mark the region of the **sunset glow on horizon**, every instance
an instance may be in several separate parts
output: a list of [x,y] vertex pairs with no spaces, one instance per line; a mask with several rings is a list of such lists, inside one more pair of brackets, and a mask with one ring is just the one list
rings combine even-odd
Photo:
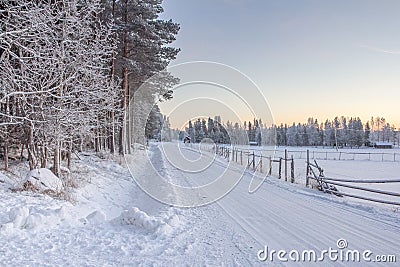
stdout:
[[[400,96],[400,36],[398,32],[400,21],[398,14],[400,1],[382,1],[364,0],[346,1],[342,0],[333,2],[306,0],[301,1],[219,0],[165,0],[164,6],[166,18],[172,18],[181,25],[181,30],[174,45],[182,50],[175,61],[171,65],[200,60],[218,62],[235,68],[249,77],[257,85],[269,104],[276,124],[305,123],[309,117],[317,118],[320,123],[327,119],[332,120],[335,116],[360,117],[364,123],[374,117],[384,117],[388,123],[400,128],[400,117],[398,109]],[[171,119],[172,126],[177,126],[190,118],[183,112]],[[224,121],[233,120],[213,110],[209,116],[220,115]]]

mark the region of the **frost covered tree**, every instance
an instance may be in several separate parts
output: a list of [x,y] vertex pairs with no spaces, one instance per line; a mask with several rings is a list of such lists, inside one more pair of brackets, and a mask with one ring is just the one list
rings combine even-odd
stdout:
[[[17,1],[4,2],[0,14],[2,29],[0,36],[1,57],[0,64],[0,103],[2,107],[1,122],[7,122],[7,128],[4,132],[9,136],[18,131],[20,136],[13,143],[27,149],[30,168],[46,167],[48,158],[53,157],[53,170],[55,174],[60,175],[60,161],[62,152],[68,155],[86,140],[93,140],[92,144],[96,144],[96,148],[104,145],[107,133],[106,128],[114,122],[108,120],[107,114],[115,108],[116,95],[115,83],[109,79],[109,63],[115,43],[111,37],[111,32],[109,27],[100,23],[99,18],[101,11],[100,1],[94,0],[90,1],[68,0],[55,2],[49,1]],[[17,127],[10,132],[10,124]]]

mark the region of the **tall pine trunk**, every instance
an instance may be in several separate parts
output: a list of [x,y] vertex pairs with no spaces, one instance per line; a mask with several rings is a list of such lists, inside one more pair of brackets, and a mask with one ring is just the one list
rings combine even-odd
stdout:
[[127,100],[128,80],[128,70],[127,68],[123,68],[123,72],[122,74],[123,78],[122,83],[122,118],[123,120],[121,128],[120,126],[119,141],[119,152],[121,155],[124,154],[125,146],[124,142],[125,138],[124,137],[126,130],[127,125],[126,124]]
[[[128,85],[128,69],[127,67],[123,67],[122,72],[122,117],[123,121],[122,126],[120,129],[119,138],[119,152],[121,155],[125,153],[125,142],[124,144],[125,139],[126,127],[127,127],[126,122],[127,103]],[[123,33],[123,48],[122,55],[125,60],[128,59],[128,33],[126,29],[125,29]],[[125,25],[128,25],[128,0],[125,0],[124,3],[123,20]]]
[[[111,110],[109,116],[110,114],[110,123],[111,121],[110,129],[109,148],[111,153],[114,154],[115,152],[115,114],[114,110]],[[113,53],[111,60],[110,73],[110,77],[111,83],[114,83],[115,67],[115,60],[114,55]],[[115,21],[115,10],[116,0],[112,0],[112,17],[114,23]],[[117,36],[114,32],[113,37],[117,39]]]

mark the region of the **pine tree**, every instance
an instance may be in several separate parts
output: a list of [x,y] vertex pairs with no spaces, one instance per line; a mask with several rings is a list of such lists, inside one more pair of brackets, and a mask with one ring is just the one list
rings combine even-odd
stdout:
[[[119,130],[119,152],[122,154],[125,150],[124,139],[126,139],[126,148],[129,152],[131,142],[143,142],[144,130],[140,125],[145,125],[147,118],[146,110],[151,108],[154,104],[154,96],[159,97],[161,99],[170,99],[172,95],[171,87],[179,81],[163,70],[165,70],[171,60],[174,60],[180,49],[167,46],[174,41],[175,37],[179,30],[179,25],[169,20],[162,20],[158,18],[163,11],[161,4],[163,0],[128,0],[114,1],[104,1],[105,12],[110,18],[106,21],[112,20],[115,36],[119,41],[119,45],[116,58],[111,64],[113,70],[117,79],[121,79],[121,102],[122,114],[119,118],[121,126]],[[152,80],[153,86],[149,87],[150,92],[146,92],[138,96],[143,108],[139,109],[132,108],[128,111],[128,104],[133,101],[133,96],[143,83],[155,74],[159,74],[161,78]],[[126,118],[127,125],[122,123],[123,118]]]

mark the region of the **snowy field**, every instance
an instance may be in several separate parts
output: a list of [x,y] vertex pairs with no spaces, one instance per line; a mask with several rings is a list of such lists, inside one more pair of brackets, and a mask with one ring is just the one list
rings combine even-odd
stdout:
[[[366,148],[352,149],[350,148],[342,149],[315,147],[277,147],[274,153],[271,147],[251,147],[239,146],[236,148],[267,157],[272,156],[276,159],[284,158],[286,149],[288,159],[294,158],[295,166],[295,183],[305,185],[306,183],[306,168],[307,150],[309,150],[309,156],[312,163],[316,160],[318,164],[324,171],[326,177],[337,179],[356,180],[400,180],[400,148],[384,149]],[[385,200],[389,201],[400,202],[399,197],[385,195],[337,186],[340,192],[358,195],[366,197]],[[400,194],[400,183],[383,183],[379,184],[355,183],[345,183],[351,185],[385,191],[394,192]],[[273,162],[272,169],[272,176],[278,177],[278,164]],[[351,201],[366,203],[370,205],[377,205],[376,203],[363,200],[353,199]],[[268,159],[264,159],[264,173],[269,163]],[[377,204],[384,208],[392,208],[392,206],[384,204],[383,205]],[[288,162],[288,177],[290,177],[290,162]],[[282,177],[284,177],[284,164],[282,167]],[[259,162],[260,158],[256,156],[256,162]],[[248,156],[243,156],[246,163]],[[316,171],[317,176],[320,173]]]
[[[256,193],[248,194],[249,183],[253,177],[252,171],[245,171],[241,180],[231,192],[216,202],[196,208],[179,208],[162,204],[143,192],[137,185],[127,169],[110,160],[105,160],[89,155],[81,155],[82,160],[75,160],[73,172],[79,179],[80,187],[72,192],[72,203],[28,192],[13,193],[9,190],[18,182],[16,178],[0,171],[0,266],[254,266],[283,265],[277,258],[269,258],[264,262],[259,260],[260,253],[267,245],[270,250],[310,250],[321,251],[329,248],[338,249],[337,240],[346,240],[348,250],[370,251],[372,260],[378,255],[395,255],[399,262],[400,224],[400,211],[393,206],[373,204],[344,197],[340,198],[305,187],[305,159],[295,159],[296,183],[292,184],[269,176]],[[213,160],[211,153],[200,153],[197,148],[175,143],[151,143],[148,152],[140,150],[126,162],[138,166],[136,174],[150,181],[157,172],[175,184],[190,187],[207,184],[220,175],[234,176],[243,169],[239,164],[227,168],[227,160],[218,156]],[[372,161],[349,161],[319,160],[327,176],[367,179],[387,178],[399,178],[400,163]],[[327,258],[321,263],[288,260],[286,266],[397,266],[393,263],[331,261]],[[188,165],[206,161],[211,163],[197,172],[189,172],[174,164],[174,160],[183,156],[188,160]],[[18,166],[13,171],[23,176],[23,168]],[[203,199],[209,197],[206,193],[197,197]],[[150,157],[151,165],[143,159]]]

